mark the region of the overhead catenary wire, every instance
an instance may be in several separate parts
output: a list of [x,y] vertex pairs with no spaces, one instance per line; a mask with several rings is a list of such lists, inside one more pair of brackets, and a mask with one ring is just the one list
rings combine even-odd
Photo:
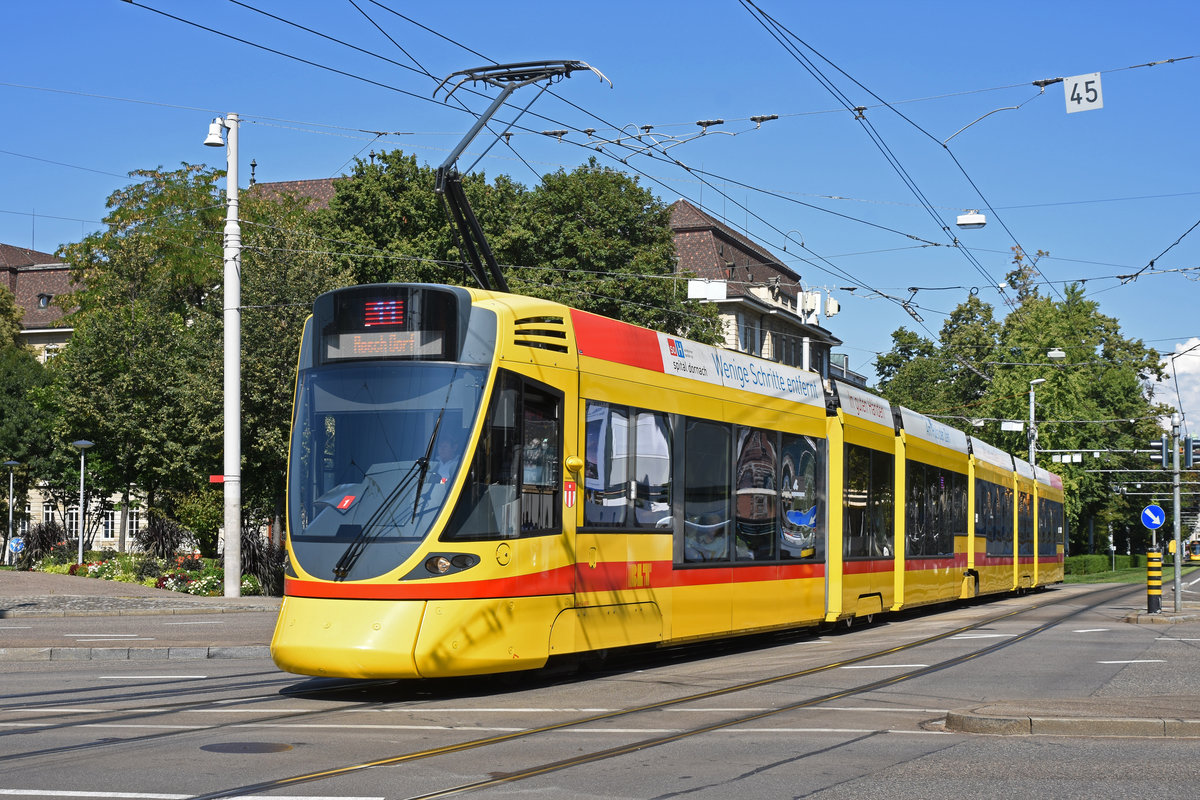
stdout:
[[[385,7],[378,3],[375,3],[375,5],[379,5],[381,7]],[[944,246],[946,245],[941,245],[939,242],[938,246]],[[860,283],[864,283],[861,281],[856,281],[856,282]],[[810,263],[811,266],[811,262],[804,262],[806,263]]]

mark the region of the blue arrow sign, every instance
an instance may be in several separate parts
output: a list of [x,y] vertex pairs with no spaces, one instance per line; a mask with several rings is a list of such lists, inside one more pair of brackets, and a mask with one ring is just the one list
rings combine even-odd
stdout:
[[1154,530],[1160,528],[1165,522],[1165,513],[1160,506],[1152,504],[1143,509],[1141,516],[1141,522],[1147,529]]
[[8,548],[11,553],[18,554],[24,550],[24,542],[23,538],[15,537],[9,541]]

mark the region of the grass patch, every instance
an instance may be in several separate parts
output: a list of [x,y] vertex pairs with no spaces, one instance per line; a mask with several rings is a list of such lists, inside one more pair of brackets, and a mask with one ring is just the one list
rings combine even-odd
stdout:
[[[1064,584],[1085,584],[1106,583],[1145,584],[1147,579],[1147,571],[1145,567],[1121,568],[1113,571],[1073,575],[1065,575]],[[1163,584],[1173,581],[1174,577],[1174,565],[1169,563],[1163,566]],[[1185,565],[1182,572],[1185,576],[1197,570],[1196,566]]]

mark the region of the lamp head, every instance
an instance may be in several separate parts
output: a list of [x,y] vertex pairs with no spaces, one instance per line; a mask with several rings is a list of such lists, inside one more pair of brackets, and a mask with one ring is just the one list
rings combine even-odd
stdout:
[[14,460],[11,460],[3,462],[3,466],[11,468],[10,470],[16,466],[20,466],[20,462]]
[[224,126],[223,121],[219,118],[215,118],[210,124],[209,132],[203,143],[206,146],[219,147],[223,147],[225,144],[222,134]]
[[73,447],[79,448],[81,450],[85,450],[95,445],[92,441],[82,440],[77,440],[71,443]]
[[1067,354],[1060,348],[1056,347],[1047,352],[1047,356],[1049,359],[1057,361],[1065,359]]
[[1038,379],[1033,379],[1029,381],[1031,387],[1045,383],[1047,379],[1040,378],[1036,378]]
[[977,210],[971,210],[966,213],[957,216],[956,223],[957,226],[964,229],[980,229],[986,226],[986,216]]

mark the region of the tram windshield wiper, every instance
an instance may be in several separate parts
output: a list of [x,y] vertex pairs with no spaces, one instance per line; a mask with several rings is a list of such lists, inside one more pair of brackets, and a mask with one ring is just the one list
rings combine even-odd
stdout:
[[445,411],[444,405],[435,423],[423,457],[418,460],[420,470],[410,522],[415,520],[421,497],[421,493],[428,470],[434,446]]
[[406,474],[386,496],[378,507],[361,527],[354,539],[348,546],[333,568],[335,580],[344,580],[365,550],[368,543],[378,536],[383,527],[378,524],[382,517],[405,489],[411,485],[420,462],[415,462]]

